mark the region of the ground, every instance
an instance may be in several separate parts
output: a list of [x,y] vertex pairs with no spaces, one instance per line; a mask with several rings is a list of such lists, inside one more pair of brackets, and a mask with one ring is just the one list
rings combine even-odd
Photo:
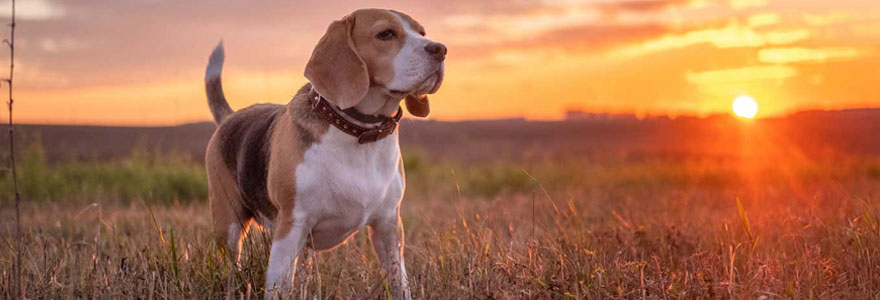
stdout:
[[[871,299],[880,293],[880,160],[870,151],[819,150],[811,143],[782,143],[766,131],[741,129],[755,132],[738,134],[738,144],[721,138],[717,151],[682,154],[668,150],[676,141],[655,144],[628,142],[600,151],[544,156],[485,158],[485,153],[470,155],[432,152],[428,143],[404,143],[408,185],[401,213],[406,231],[405,257],[413,296],[418,299],[624,299],[767,298]],[[212,242],[202,163],[185,155],[138,153],[116,159],[55,161],[34,145],[20,158],[26,202],[23,209],[23,269],[28,299],[91,298],[221,298],[231,293],[237,298],[261,298],[269,236],[256,227],[245,244],[242,265],[229,285],[227,260]],[[384,298],[385,292],[377,261],[365,230],[332,251],[309,253],[298,276],[295,299]],[[16,242],[14,212],[9,199],[4,199],[0,221],[0,296],[12,299]],[[525,148],[495,143],[491,146],[509,154]],[[8,174],[0,186],[8,194]],[[532,133],[535,140],[546,139],[546,135]],[[473,140],[465,152],[479,148]]]

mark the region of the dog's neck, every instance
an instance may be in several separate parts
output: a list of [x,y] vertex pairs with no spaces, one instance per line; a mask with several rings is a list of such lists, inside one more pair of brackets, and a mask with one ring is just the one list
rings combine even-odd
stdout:
[[354,107],[357,111],[363,114],[368,115],[383,116],[390,117],[396,113],[400,105],[402,98],[388,94],[386,89],[374,86],[369,89],[365,97],[356,105]]
[[[309,82],[300,88],[288,105],[288,109],[296,123],[303,128],[310,132],[313,138],[322,136],[332,124],[322,117],[316,109],[315,103],[317,94]],[[377,112],[383,116],[391,117],[397,114],[401,99],[396,99],[379,88],[371,88],[368,92],[366,97],[357,105],[353,108],[364,114],[373,114]],[[352,119],[343,113],[339,113],[347,120],[359,126],[372,128],[377,124],[365,123]],[[330,109],[339,110],[335,105],[331,105]]]

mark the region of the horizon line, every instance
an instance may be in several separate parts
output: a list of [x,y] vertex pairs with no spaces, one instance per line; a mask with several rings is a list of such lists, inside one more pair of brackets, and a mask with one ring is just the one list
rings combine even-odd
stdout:
[[[404,119],[412,121],[457,123],[462,122],[482,122],[513,120],[519,120],[527,122],[555,122],[578,121],[608,121],[629,119],[634,120],[647,120],[666,119],[670,120],[683,119],[694,119],[703,120],[721,117],[737,118],[732,113],[718,112],[703,114],[641,114],[637,112],[603,112],[575,109],[563,111],[563,118],[530,118],[525,115],[493,118],[467,118],[463,119],[447,118],[416,118],[405,114]],[[115,123],[63,122],[32,122],[28,121],[14,124],[28,126],[77,126],[100,127],[121,127],[144,128],[174,127],[214,122],[209,118],[172,123]],[[800,114],[815,112],[836,112],[880,110],[880,107],[854,107],[852,108],[830,109],[804,109],[781,114],[762,116],[756,116],[752,121],[783,119]],[[567,116],[574,113],[580,113],[591,116],[595,116],[596,118],[574,118]],[[2,126],[9,126],[5,122]]]

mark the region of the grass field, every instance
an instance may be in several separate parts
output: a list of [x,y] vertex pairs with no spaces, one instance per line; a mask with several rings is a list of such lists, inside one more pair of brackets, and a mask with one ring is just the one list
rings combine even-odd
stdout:
[[[405,147],[408,185],[402,211],[406,235],[406,261],[413,297],[421,299],[710,299],[717,298],[740,299],[876,299],[880,293],[880,160],[871,155],[842,155],[824,159],[805,159],[787,152],[752,152],[732,158],[650,156],[633,159],[612,155],[569,156],[542,160],[435,160],[429,153]],[[42,147],[32,145],[21,158],[21,184],[26,203],[23,210],[24,242],[24,276],[29,299],[93,298],[221,298],[232,292],[236,298],[260,298],[268,251],[267,235],[256,230],[245,244],[242,268],[234,273],[233,285],[227,285],[228,265],[212,241],[202,163],[184,156],[137,151],[129,156],[106,160],[73,160],[49,162]],[[365,231],[331,252],[309,253],[297,278],[295,299],[384,298],[380,269]],[[11,299],[15,242],[9,175],[5,171],[0,179],[0,203],[0,295]]]

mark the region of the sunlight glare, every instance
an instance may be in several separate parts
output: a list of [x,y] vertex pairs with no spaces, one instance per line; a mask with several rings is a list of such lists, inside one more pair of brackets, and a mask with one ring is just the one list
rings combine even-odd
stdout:
[[732,103],[732,107],[734,114],[738,116],[743,118],[750,119],[754,117],[757,113],[758,109],[758,105],[756,101],[751,97],[747,95],[743,95],[736,98]]

